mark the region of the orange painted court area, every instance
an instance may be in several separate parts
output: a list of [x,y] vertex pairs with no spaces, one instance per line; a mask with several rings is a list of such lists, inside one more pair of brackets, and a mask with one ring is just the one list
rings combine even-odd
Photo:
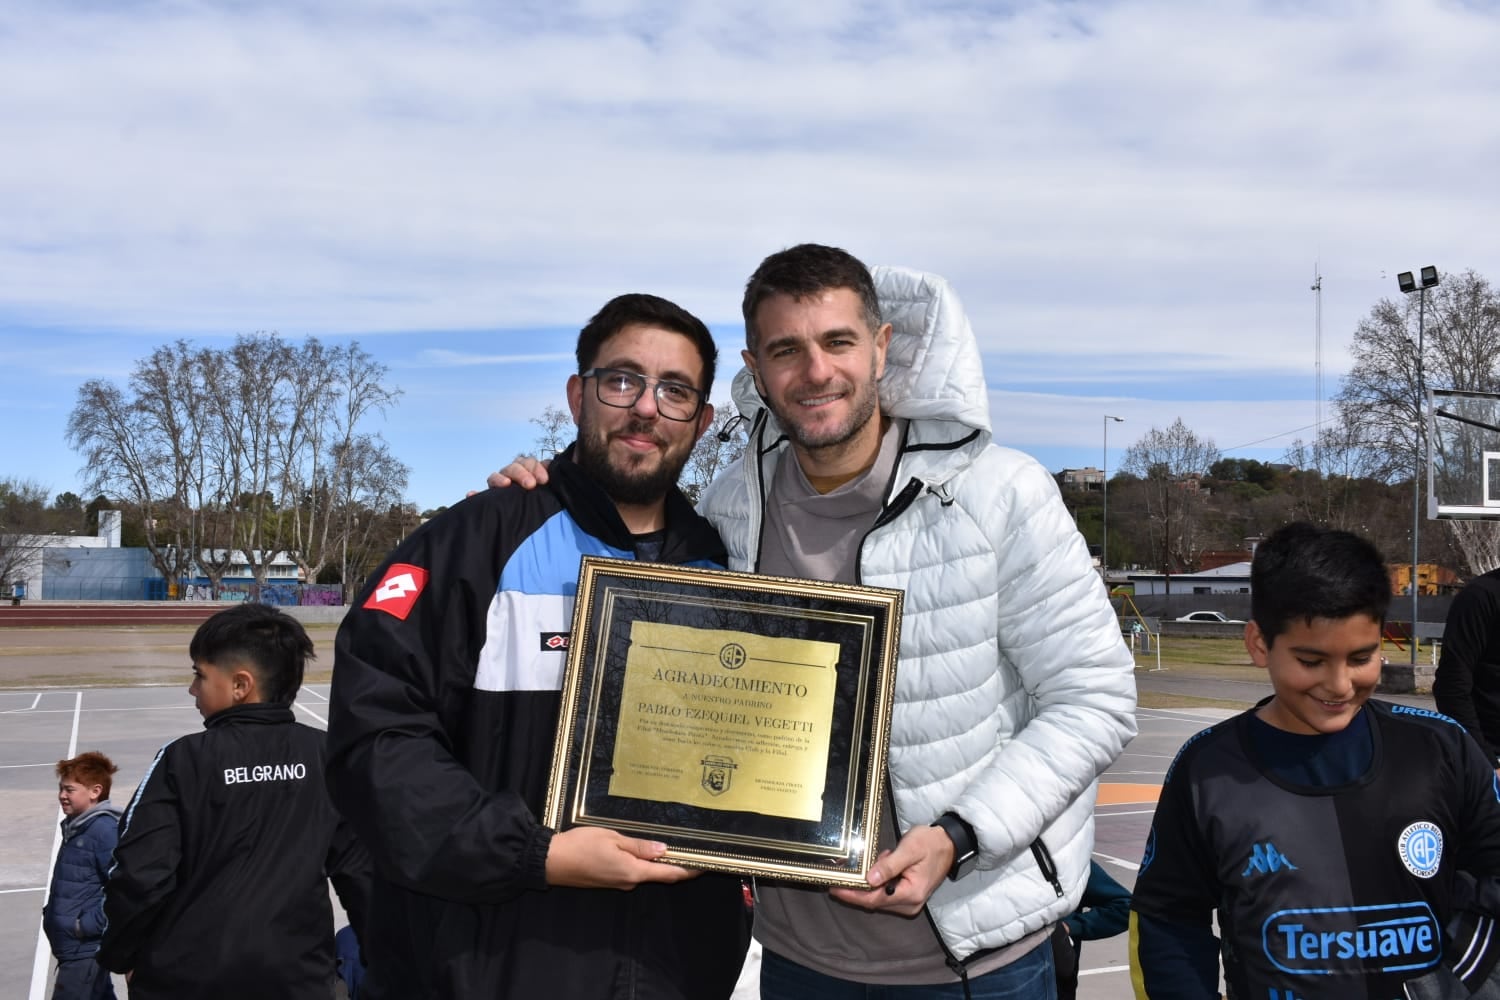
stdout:
[[1098,785],[1097,805],[1114,805],[1154,803],[1158,800],[1161,789],[1160,785],[1116,782],[1109,782]]

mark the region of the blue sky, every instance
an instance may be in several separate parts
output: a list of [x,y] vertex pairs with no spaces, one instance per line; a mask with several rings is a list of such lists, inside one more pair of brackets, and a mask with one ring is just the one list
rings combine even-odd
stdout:
[[1099,463],[1107,412],[1112,469],[1132,440],[1179,417],[1228,453],[1272,460],[1314,424],[1314,264],[1322,273],[1324,395],[1334,395],[1353,328],[1379,298],[1396,296],[1395,272],[1430,264],[1499,278],[1500,12],[1493,3],[875,2],[780,0],[683,5],[623,0],[495,4],[449,0],[87,2],[8,0],[0,16],[0,473],[82,493],[63,430],[79,383],[93,376],[124,380],[134,360],[179,336],[214,345],[254,331],[361,341],[405,392],[379,428],[412,471],[410,497],[422,508],[450,502],[537,437],[529,418],[560,402],[576,328],[611,295],[640,289],[672,297],[710,322],[725,357],[724,389],[739,349],[738,299],[745,278],[766,253],[806,239],[844,246],[870,263],[907,264],[947,276],[964,299],[983,349],[997,441],[1033,452],[1051,468]]

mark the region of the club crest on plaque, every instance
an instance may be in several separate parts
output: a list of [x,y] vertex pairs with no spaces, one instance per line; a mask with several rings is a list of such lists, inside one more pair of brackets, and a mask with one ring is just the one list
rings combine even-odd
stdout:
[[702,759],[703,771],[701,782],[703,788],[711,794],[720,795],[729,789],[733,771],[737,766],[731,757],[717,755],[710,755]]
[[719,663],[728,670],[736,670],[744,666],[748,659],[748,655],[744,647],[738,643],[728,643],[721,647],[719,654]]

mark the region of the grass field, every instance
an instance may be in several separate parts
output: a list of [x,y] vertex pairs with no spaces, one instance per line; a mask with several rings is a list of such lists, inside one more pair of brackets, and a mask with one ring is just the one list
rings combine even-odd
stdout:
[[[1160,663],[1162,671],[1156,672],[1156,655],[1137,654],[1138,703],[1144,708],[1177,708],[1196,707],[1243,708],[1253,704],[1257,697],[1249,693],[1252,685],[1268,691],[1266,673],[1252,663],[1241,638],[1174,638],[1162,642]],[[1175,682],[1190,679],[1199,682],[1194,693],[1160,690],[1156,680],[1169,678]],[[1394,663],[1404,662],[1411,653],[1406,649],[1387,642],[1382,653]],[[1424,660],[1428,655],[1425,649],[1420,653]]]

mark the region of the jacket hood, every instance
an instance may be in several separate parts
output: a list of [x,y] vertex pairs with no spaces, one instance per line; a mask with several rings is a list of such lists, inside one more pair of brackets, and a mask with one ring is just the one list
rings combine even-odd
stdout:
[[[956,423],[962,432],[950,436],[959,439],[977,430],[976,442],[980,447],[991,439],[988,397],[979,350],[963,306],[949,283],[940,276],[902,267],[878,266],[871,268],[884,319],[893,325],[884,374],[879,383],[881,410],[891,417]],[[739,412],[753,423],[757,413],[765,408],[748,368],[742,368],[733,380],[732,397]],[[766,416],[775,437],[780,436],[780,427],[767,409]]]
[[65,818],[62,822],[63,837],[65,841],[76,835],[92,823],[104,817],[108,817],[113,822],[118,822],[122,809],[106,799],[97,803],[84,813],[74,816]]

